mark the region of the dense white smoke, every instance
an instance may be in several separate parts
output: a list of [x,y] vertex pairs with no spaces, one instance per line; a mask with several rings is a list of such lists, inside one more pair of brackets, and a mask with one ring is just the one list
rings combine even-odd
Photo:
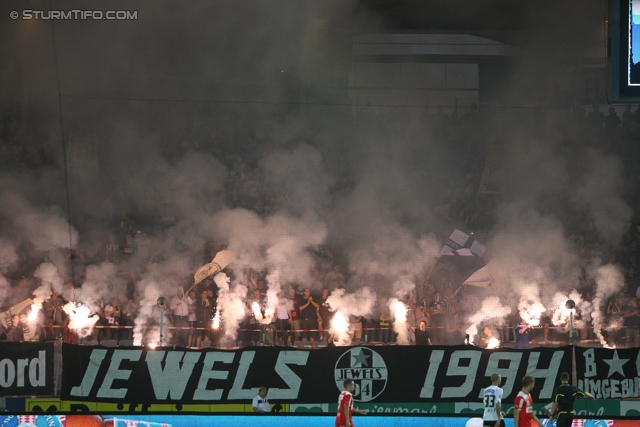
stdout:
[[470,343],[474,342],[475,337],[478,332],[478,329],[481,323],[485,323],[485,326],[492,321],[498,323],[511,312],[511,308],[502,304],[499,297],[488,297],[483,300],[479,311],[469,317],[468,322],[470,324],[465,333],[469,335],[469,341]]
[[[322,153],[318,149],[306,144],[301,144],[290,150],[277,150],[260,161],[260,165],[264,172],[264,186],[286,192],[288,196],[284,201],[282,208],[297,215],[307,212],[321,212],[326,208],[325,204],[328,199],[329,188],[333,183],[333,178],[324,170]],[[297,178],[292,180],[293,176]]]
[[345,289],[337,289],[331,292],[326,302],[334,312],[340,311],[345,314],[356,316],[364,316],[372,312],[372,310],[375,305],[377,296],[369,287],[364,287],[357,290],[353,293],[347,293]]
[[[419,118],[423,105],[444,104],[445,114],[458,113],[458,91],[397,95],[396,82],[424,87],[426,74],[411,78],[412,68],[403,64],[394,78],[386,78],[391,68],[379,72],[386,81],[375,80],[377,65],[360,58],[354,69],[353,40],[349,36],[337,48],[334,28],[358,27],[358,32],[387,33],[383,18],[352,1],[301,3],[282,8],[273,3],[235,2],[221,9],[197,0],[192,10],[176,11],[165,1],[140,8],[140,32],[124,26],[115,31],[98,26],[80,37],[73,27],[56,28],[65,55],[61,63],[61,88],[81,98],[65,97],[65,130],[96,135],[98,146],[68,144],[64,154],[49,111],[58,111],[52,84],[30,95],[18,108],[25,116],[16,133],[17,144],[25,149],[43,139],[42,152],[52,151],[50,163],[34,172],[0,172],[0,217],[6,237],[0,238],[0,306],[33,292],[35,306],[41,306],[54,290],[84,306],[68,306],[71,320],[84,335],[92,327],[84,325],[85,307],[92,313],[128,289],[123,276],[134,283],[133,298],[141,306],[135,321],[135,342],[159,342],[157,298],[172,299],[177,289],[169,277],[188,278],[209,254],[206,245],[213,243],[237,253],[232,274],[215,276],[226,338],[234,338],[244,313],[248,271],[267,275],[266,311],[256,319],[265,324],[272,321],[279,291],[295,284],[319,293],[323,278],[311,274],[320,247],[332,248],[336,256],[325,264],[340,264],[346,277],[346,290],[332,290],[329,303],[342,344],[349,342],[349,316],[375,315],[376,298],[393,309],[399,341],[408,342],[405,296],[427,292],[418,284],[432,268],[453,225],[465,220],[465,228],[484,228],[460,215],[466,199],[479,212],[481,197],[490,197],[497,209],[486,209],[484,233],[490,253],[498,259],[509,284],[486,291],[492,298],[472,301],[471,327],[507,315],[506,306],[517,307],[525,321],[536,326],[545,312],[553,311],[553,322],[567,322],[561,299],[576,287],[583,268],[598,281],[598,292],[592,306],[571,294],[586,317],[592,316],[599,338],[604,324],[600,306],[621,287],[621,278],[612,265],[598,268],[605,253],[618,245],[632,211],[623,197],[625,163],[607,149],[567,145],[569,121],[553,107],[532,118],[545,123],[540,133],[531,132],[532,103],[550,104],[536,84],[540,75],[560,78],[555,59],[522,72],[532,58],[518,58],[514,73],[505,80],[503,93],[490,93],[493,102],[515,108],[482,108],[478,132],[467,132],[471,124],[461,118],[468,105],[460,105],[459,123],[433,128],[433,115]],[[126,269],[104,260],[104,246],[121,210],[137,218],[127,233],[148,227],[153,240],[137,235]],[[478,197],[478,179],[488,145],[496,143],[504,158],[499,171],[506,179],[500,195]],[[538,48],[541,38],[554,40],[554,50],[567,26],[556,9],[549,12],[544,38],[537,37],[537,31],[519,33],[519,49]],[[7,87],[25,88],[33,81],[53,81],[49,70],[25,62],[7,77]],[[576,252],[566,237],[591,227],[600,236],[591,261]],[[61,284],[74,273],[68,249],[85,252],[89,266],[74,296]],[[29,265],[32,256],[40,283],[13,287],[7,278],[19,264]],[[348,78],[348,103],[310,99],[310,93],[334,93]],[[39,57],[35,46],[15,45],[16,58]],[[132,102],[124,103],[91,96],[113,93]],[[376,89],[353,89],[361,75]],[[32,124],[42,129],[42,135],[27,133]],[[476,102],[482,91],[464,90]],[[164,343],[172,336],[165,317]],[[64,186],[61,172],[69,172],[70,186]],[[556,49],[582,50],[567,42]],[[367,100],[376,107],[356,112]],[[576,24],[576,39],[588,31]],[[111,78],[95,79],[108,68]],[[70,191],[70,204],[65,204],[65,192]],[[52,45],[43,39],[44,51]]]
[[573,311],[565,306],[568,300],[573,300],[577,307],[580,307],[583,302],[578,291],[574,289],[567,295],[558,291],[555,295],[549,309],[554,311],[551,317],[553,325],[560,326],[565,326],[569,319],[570,313]]
[[66,249],[75,247],[79,239],[78,231],[69,225],[60,209],[54,205],[44,208],[36,208],[30,205],[18,195],[5,192],[1,194],[3,202],[0,206],[0,211],[10,218],[17,231],[31,243],[37,251],[48,251],[56,249]]
[[63,291],[63,282],[58,272],[57,267],[50,263],[42,263],[34,272],[34,276],[39,279],[42,284],[42,287],[45,287],[49,289],[49,295],[52,290],[56,292],[61,295]]
[[69,318],[69,322],[68,327],[75,332],[80,339],[87,337],[92,333],[93,329],[99,318],[98,314],[93,314],[90,308],[84,305],[78,305],[73,302],[69,302],[62,308]]
[[86,272],[85,280],[80,288],[74,290],[75,300],[85,305],[94,313],[99,310],[98,305],[103,305],[107,304],[125,290],[126,285],[119,273],[118,267],[113,263],[105,261],[97,265],[91,265],[87,267]]
[[5,300],[12,292],[11,283],[4,275],[12,271],[17,267],[19,258],[16,252],[16,247],[14,243],[4,238],[0,238],[0,306],[3,306]]
[[14,243],[9,240],[5,238],[0,238],[0,273],[4,274],[13,270],[17,265],[19,257],[16,251],[16,247]]
[[576,204],[577,208],[587,210],[591,215],[595,229],[599,231],[603,242],[609,245],[619,245],[621,236],[624,232],[632,213],[632,209],[620,195],[624,183],[619,172],[622,168],[621,159],[616,156],[607,155],[595,149],[586,149],[584,164],[585,169],[581,185],[570,193],[572,201]]
[[234,269],[241,271],[248,268],[258,271],[265,269],[275,275],[281,283],[309,281],[309,275],[312,264],[312,260],[306,249],[315,248],[324,243],[327,235],[327,227],[312,214],[306,213],[302,216],[296,217],[281,213],[262,219],[254,212],[242,209],[224,210],[213,216],[212,220],[215,224],[214,237],[228,243],[228,249],[236,253],[237,257],[233,264]]

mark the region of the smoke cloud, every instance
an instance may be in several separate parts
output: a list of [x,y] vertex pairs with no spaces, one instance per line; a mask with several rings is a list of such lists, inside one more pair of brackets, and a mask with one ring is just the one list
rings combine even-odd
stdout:
[[473,342],[478,331],[479,325],[484,322],[486,327],[492,321],[499,323],[501,319],[507,316],[511,311],[511,307],[501,304],[499,297],[490,297],[483,300],[479,311],[472,315],[470,317],[468,321],[470,324],[465,333],[469,335],[469,342]]

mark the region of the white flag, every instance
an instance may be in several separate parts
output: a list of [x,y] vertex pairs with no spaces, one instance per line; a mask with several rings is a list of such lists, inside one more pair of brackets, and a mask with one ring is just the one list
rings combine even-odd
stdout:
[[215,274],[222,270],[232,262],[235,258],[235,253],[231,251],[226,250],[222,250],[217,253],[211,263],[208,263],[200,267],[196,272],[194,276],[194,282],[196,285],[206,278]]
[[483,256],[486,250],[485,246],[476,241],[473,237],[455,228],[449,239],[440,253],[440,256],[448,255],[461,256],[475,256],[479,257]]
[[503,287],[509,284],[509,277],[504,273],[495,259],[492,259],[489,263],[471,275],[463,284],[468,285],[489,288],[489,287],[494,288]]

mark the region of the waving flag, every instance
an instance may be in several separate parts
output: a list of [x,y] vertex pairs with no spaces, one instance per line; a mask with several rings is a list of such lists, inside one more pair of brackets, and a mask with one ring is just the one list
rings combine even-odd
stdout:
[[222,250],[216,254],[214,258],[211,263],[206,264],[200,267],[196,272],[194,276],[194,283],[196,285],[206,278],[219,272],[232,262],[235,258],[235,253],[231,251],[226,250]]
[[498,262],[495,259],[490,261],[487,265],[478,270],[469,277],[463,284],[466,285],[489,288],[504,287],[510,283],[508,277],[499,266]]
[[440,256],[445,256],[449,255],[458,256],[471,256],[482,257],[486,250],[485,246],[476,241],[473,237],[457,229],[455,229],[440,253]]

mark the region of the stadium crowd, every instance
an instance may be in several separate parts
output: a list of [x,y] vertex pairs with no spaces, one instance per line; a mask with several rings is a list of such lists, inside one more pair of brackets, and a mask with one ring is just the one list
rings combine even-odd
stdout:
[[[327,128],[336,130],[335,139],[366,139],[371,134],[420,142],[430,138],[439,140],[433,155],[449,166],[449,173],[442,183],[446,195],[434,210],[449,227],[475,231],[476,236],[488,235],[495,223],[496,208],[505,195],[478,191],[488,150],[505,126],[515,122],[535,139],[552,135],[560,141],[556,149],[569,152],[579,146],[588,146],[622,159],[624,181],[629,184],[623,198],[635,209],[624,236],[617,246],[606,245],[590,219],[556,197],[541,201],[547,212],[560,219],[585,270],[598,259],[616,264],[624,271],[625,287],[600,308],[607,318],[604,334],[610,346],[640,346],[640,279],[637,272],[640,240],[640,195],[635,184],[639,177],[640,108],[627,105],[620,117],[615,108],[593,105],[588,112],[558,96],[547,106],[521,111],[498,106],[472,105],[461,114],[449,108],[425,106],[412,115],[408,107],[376,107],[369,105],[325,115],[309,123],[308,143],[330,153],[335,146],[327,143]],[[275,137],[274,122],[286,127],[287,115],[275,115],[262,120],[229,112],[213,115],[210,122],[193,125],[190,134],[164,136],[182,141],[178,147],[163,154],[174,160],[195,149],[208,151],[227,167],[226,187],[220,196],[228,206],[249,209],[264,218],[296,202],[264,181],[258,162],[270,148],[269,139]],[[309,283],[288,283],[280,296],[273,325],[262,325],[254,312],[254,301],[265,310],[268,271],[242,271],[247,289],[246,316],[234,345],[250,345],[262,342],[293,345],[297,341],[331,341],[328,329],[332,313],[326,303],[327,295],[349,283],[349,269],[338,248],[325,247],[308,253],[314,260]],[[107,260],[117,265],[118,275],[125,285],[125,291],[100,305],[98,326],[132,326],[139,307],[134,287],[147,267],[164,256],[156,241],[156,235],[163,226],[126,209],[113,208],[102,223],[78,217],[73,224],[81,234],[99,235],[101,243],[90,248],[83,243],[67,253],[70,275],[65,279],[70,289],[82,286],[87,268]],[[465,279],[453,263],[442,261],[422,281],[415,292],[406,296],[405,302],[409,309],[407,324],[411,329],[425,321],[433,344],[464,344],[467,318],[478,305],[471,290],[455,287]],[[172,327],[197,327],[201,329],[173,330],[172,345],[202,346],[204,342],[220,343],[220,330],[207,330],[216,312],[218,288],[210,277],[193,287],[192,277],[166,277],[176,291],[167,297]],[[56,167],[56,157],[30,140],[14,110],[5,110],[0,125],[0,168],[5,174],[36,173],[45,167]],[[18,269],[6,275],[12,286],[5,300],[5,309],[26,295],[20,289],[35,289],[38,284],[33,272],[44,259],[28,241],[13,235],[20,258]],[[356,341],[394,342],[393,317],[384,303],[377,310],[366,316],[349,318],[352,338]],[[39,325],[39,338],[78,342],[77,336],[67,327],[69,320],[62,308],[66,301],[56,292],[44,303]],[[531,339],[543,342],[567,340],[567,324],[553,325],[549,315],[531,333]],[[500,329],[484,328],[475,344],[484,345],[492,334],[507,342],[515,341],[514,327],[520,320],[516,307]],[[92,339],[132,340],[132,329],[94,329]],[[333,174],[341,177],[331,193],[347,192],[354,183],[349,170],[339,170],[342,164],[335,161]],[[576,285],[583,301],[593,301],[597,285],[584,274]],[[581,324],[581,312],[576,312],[579,339],[585,342],[596,339],[587,319]],[[208,263],[223,246],[217,242],[209,242],[198,264]],[[228,266],[224,271],[235,281],[236,273]],[[332,199],[321,201],[330,208]]]

